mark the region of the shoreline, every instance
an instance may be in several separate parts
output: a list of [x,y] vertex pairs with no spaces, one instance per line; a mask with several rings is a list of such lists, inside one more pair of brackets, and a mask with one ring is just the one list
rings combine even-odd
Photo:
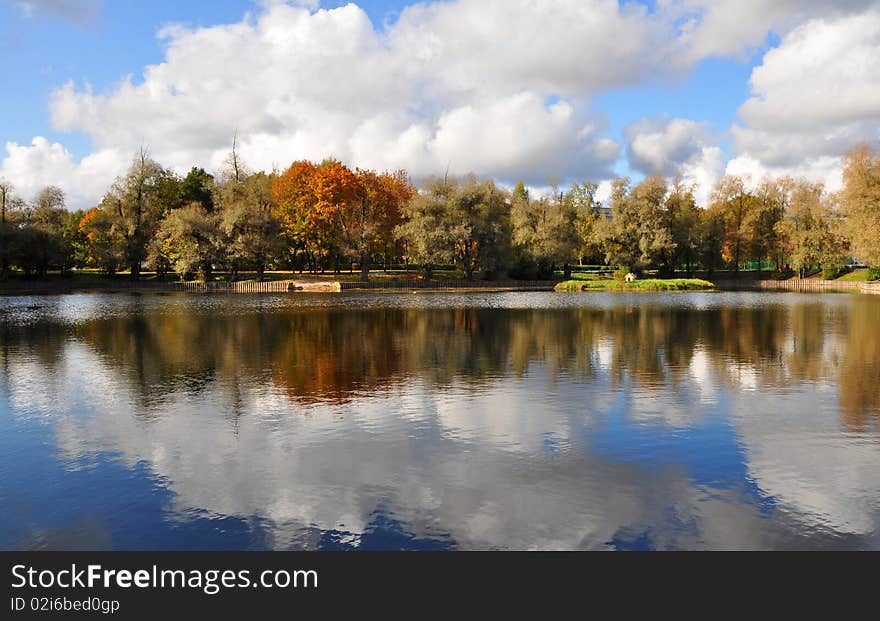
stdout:
[[[553,292],[558,283],[554,281],[374,281],[367,282],[318,280],[294,280],[251,282],[181,282],[129,281],[121,280],[114,282],[99,282],[78,283],[71,281],[21,281],[14,284],[0,282],[0,297],[81,293],[328,293],[355,292],[437,292],[450,291],[483,293],[529,291]],[[792,279],[780,280],[716,280],[711,291],[784,291],[808,293],[847,293],[880,294],[880,282],[860,282]],[[654,293],[654,291],[633,289],[608,289],[607,292],[636,293]],[[583,293],[604,292],[599,289]]]
[[465,292],[544,291],[553,292],[556,281],[390,281],[352,282],[321,280],[292,280],[253,282],[188,282],[122,281],[115,282],[99,282],[79,283],[68,281],[45,281],[19,282],[11,286],[7,283],[0,283],[0,296],[47,295],[78,293],[198,293],[330,293],[353,292],[427,292],[455,290]]

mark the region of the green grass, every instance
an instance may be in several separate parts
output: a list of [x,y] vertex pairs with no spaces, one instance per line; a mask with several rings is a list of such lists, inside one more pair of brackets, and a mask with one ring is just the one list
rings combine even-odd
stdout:
[[854,282],[867,282],[869,279],[869,269],[864,269],[862,270],[856,270],[842,276],[837,279],[841,281]]
[[560,283],[556,286],[556,291],[576,292],[580,291],[647,292],[682,291],[707,290],[714,288],[714,284],[708,281],[697,279],[646,279],[628,283],[615,280],[595,280],[591,281],[577,280],[571,280]]

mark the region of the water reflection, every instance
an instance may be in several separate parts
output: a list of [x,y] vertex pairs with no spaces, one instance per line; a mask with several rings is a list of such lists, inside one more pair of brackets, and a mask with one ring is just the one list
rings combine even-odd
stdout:
[[740,293],[654,296],[541,294],[285,296],[70,296],[6,299],[0,317],[0,469],[0,503],[13,508],[0,519],[0,547],[7,548],[587,548],[880,548],[880,334],[880,298]]

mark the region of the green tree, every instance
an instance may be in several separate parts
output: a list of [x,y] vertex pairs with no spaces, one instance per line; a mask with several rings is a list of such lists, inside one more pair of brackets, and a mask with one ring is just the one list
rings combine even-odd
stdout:
[[673,244],[666,246],[664,261],[670,271],[675,271],[680,265],[684,265],[689,278],[692,273],[692,267],[699,260],[701,231],[700,226],[702,211],[696,204],[693,187],[685,184],[680,177],[676,177],[665,200],[665,219],[664,226],[669,233]]
[[49,186],[39,192],[23,224],[23,229],[27,242],[24,246],[22,256],[29,270],[40,276],[45,276],[50,264],[56,264],[64,271],[68,265],[70,252],[63,234],[65,215],[65,194],[59,187]]
[[66,259],[68,262],[67,267],[84,267],[87,263],[87,240],[85,235],[78,225],[86,213],[82,210],[70,211],[65,210],[62,219],[62,235],[66,249],[67,255]]
[[638,234],[640,255],[639,260],[642,265],[662,267],[667,273],[674,270],[674,259],[677,248],[670,226],[671,226],[666,207],[666,199],[668,191],[665,179],[655,174],[646,178],[633,188],[630,199],[634,204],[634,208],[638,218]]
[[173,175],[149,157],[145,149],[142,149],[134,159],[128,172],[116,180],[111,190],[102,202],[103,208],[108,209],[112,212],[124,240],[124,253],[126,262],[129,266],[132,279],[138,280],[141,270],[141,264],[147,257],[147,245],[157,229],[167,206],[167,198],[164,191],[174,187]]
[[267,265],[281,249],[281,225],[275,214],[276,207],[272,191],[274,175],[259,172],[250,175],[242,182],[236,181],[234,176],[227,179],[217,192],[218,199],[217,203],[220,207],[219,220],[220,228],[224,236],[226,252],[232,266],[230,278],[234,278],[239,266],[250,265],[257,270],[257,280],[262,281]]
[[528,191],[521,180],[515,187],[511,194],[510,218],[512,242],[512,263],[509,273],[515,278],[530,280],[549,278],[553,276],[554,265],[545,248],[542,224],[546,219],[546,213],[549,208],[549,201],[544,199],[532,200]]
[[701,210],[698,225],[698,260],[708,273],[710,277],[723,266],[726,230],[725,214],[715,207],[711,206],[707,209]]
[[578,254],[587,261],[596,260],[601,256],[601,240],[599,236],[600,225],[604,218],[601,211],[601,205],[596,198],[597,184],[593,183],[574,183],[567,194],[567,200],[572,203],[575,215],[575,229],[577,234]]
[[434,180],[426,181],[421,191],[414,194],[403,207],[404,222],[395,228],[398,238],[405,242],[408,254],[416,258],[426,279],[430,280],[437,266],[443,264],[452,262],[454,255],[452,236],[450,231],[449,204],[454,193],[454,185],[448,180]]
[[853,254],[873,268],[880,268],[880,154],[874,152],[866,145],[860,145],[846,156],[843,177],[843,188],[841,192],[841,212],[845,218],[843,229],[845,235],[850,243]]
[[168,240],[161,235],[162,227],[160,222],[160,226],[156,233],[148,242],[146,263],[147,267],[156,273],[157,279],[164,280],[168,274],[173,269],[171,252],[173,248],[165,242]]
[[463,271],[466,279],[471,280],[479,270],[489,277],[494,276],[509,260],[511,239],[509,206],[506,195],[491,181],[479,181],[472,175],[462,180],[455,179],[431,180],[425,183],[422,191],[414,195],[403,207],[404,223],[396,228],[398,236],[405,241],[409,250],[421,263],[426,278],[430,278],[434,268],[439,264],[453,262]]
[[738,176],[724,176],[714,191],[709,209],[724,223],[725,233],[723,256],[733,267],[735,273],[738,274],[740,267],[748,252],[753,228],[750,224],[752,220],[752,211],[755,206],[754,198],[746,189],[744,180]]
[[161,224],[157,233],[157,240],[162,246],[165,255],[182,280],[187,280],[196,275],[203,280],[210,280],[220,251],[219,226],[217,215],[209,213],[204,207],[197,203],[190,203],[170,212]]
[[12,260],[14,249],[18,245],[19,231],[19,222],[24,211],[25,202],[15,194],[14,186],[10,181],[0,178],[0,279],[7,278]]
[[768,259],[775,261],[778,272],[784,257],[783,242],[778,225],[784,218],[789,207],[791,193],[794,182],[790,177],[782,177],[777,179],[767,178],[759,185],[754,194],[754,208],[750,214],[749,224],[751,228],[750,237],[750,254],[756,260],[761,261]]
[[566,278],[570,278],[572,263],[576,261],[584,248],[586,239],[591,236],[598,214],[598,207],[595,201],[595,184],[575,184],[566,193],[555,189],[550,197],[529,201],[528,193],[521,187],[515,188],[511,200],[510,214],[513,242],[517,256],[525,257],[536,265],[538,275],[550,276],[556,265],[562,266]]
[[842,263],[847,248],[838,231],[839,226],[837,221],[832,197],[825,195],[822,183],[793,182],[789,209],[786,218],[778,223],[777,228],[791,262],[796,268],[801,278],[805,277],[808,269],[819,265],[834,272]]
[[640,234],[639,214],[634,202],[630,200],[630,181],[627,177],[613,180],[610,200],[611,218],[600,223],[599,232],[602,246],[605,252],[605,260],[607,264],[621,266],[630,271],[637,269],[640,263],[641,253],[639,246]]
[[467,280],[472,280],[478,270],[490,277],[494,276],[505,264],[509,254],[511,236],[509,206],[505,194],[491,180],[479,181],[472,175],[463,180],[455,182],[447,204],[450,240],[453,246],[453,255],[455,263],[460,266]]
[[615,180],[612,185],[611,207],[612,219],[600,224],[600,232],[607,263],[619,265],[631,271],[639,271],[655,265],[663,265],[668,269],[677,247],[670,229],[666,209],[667,188],[665,180],[658,176],[650,176],[631,189],[628,178]]
[[524,203],[528,203],[530,198],[529,191],[525,186],[522,180],[519,180],[512,192],[511,199],[513,201],[519,201]]
[[215,207],[214,202],[214,189],[215,181],[213,176],[206,172],[203,168],[193,167],[186,176],[178,182],[178,200],[180,205],[192,203],[199,203],[209,212],[213,212]]

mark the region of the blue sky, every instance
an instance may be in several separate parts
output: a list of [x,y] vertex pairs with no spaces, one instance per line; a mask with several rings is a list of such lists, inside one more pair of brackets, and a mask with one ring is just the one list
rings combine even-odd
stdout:
[[172,22],[206,26],[240,20],[245,12],[253,9],[253,3],[239,0],[201,0],[182,2],[171,0],[153,0],[149,2],[108,1],[103,4],[99,18],[85,22],[71,21],[52,14],[42,17],[29,17],[20,8],[0,1],[0,34],[4,51],[0,58],[0,72],[16,83],[17,97],[0,99],[0,138],[28,143],[35,134],[65,140],[65,144],[80,158],[87,152],[88,142],[80,135],[76,141],[67,134],[53,132],[49,125],[48,97],[51,91],[67,81],[89,82],[97,92],[109,88],[129,73],[139,76],[144,66],[161,62],[163,58],[162,46],[156,35],[160,28]]
[[[580,177],[599,181],[613,176],[684,170],[689,178],[706,186],[725,172],[787,172],[832,179],[835,160],[851,142],[877,138],[877,115],[848,116],[835,126],[841,111],[830,111],[828,124],[807,135],[796,127],[777,138],[778,117],[793,107],[785,92],[798,90],[797,76],[823,76],[823,68],[781,65],[797,61],[796,46],[818,45],[832,35],[870,55],[878,43],[870,28],[859,34],[853,24],[876,18],[876,2],[853,0],[840,10],[823,8],[824,3],[781,1],[756,9],[727,0],[650,4],[555,0],[536,15],[535,3],[461,0],[405,11],[410,2],[366,0],[334,12],[343,2],[327,1],[304,8],[280,1],[214,0],[132,2],[113,0],[0,0],[0,69],[15,96],[0,98],[0,174],[11,178],[25,195],[41,184],[57,183],[79,203],[96,200],[102,177],[111,180],[137,141],[146,143],[159,161],[183,170],[190,163],[210,167],[221,161],[220,126],[236,126],[254,166],[285,165],[296,158],[335,155],[356,165],[409,168],[418,179],[449,162],[508,183],[523,177],[532,186]],[[253,53],[263,45],[277,67],[256,67],[272,79],[294,77],[286,91],[273,85],[262,100],[232,72],[197,56],[195,29],[230,39],[209,55],[217,57],[236,44]],[[213,125],[193,111],[193,101],[178,95],[183,85],[202,78],[222,84],[224,97],[210,104]],[[760,93],[754,93],[749,79],[769,58],[773,63]],[[806,144],[803,157],[778,153],[773,144]],[[362,107],[361,97],[348,88],[366,77],[363,109],[349,110],[343,97]],[[144,78],[145,68],[165,62],[172,77]],[[306,38],[302,48],[283,41],[285,28]],[[866,69],[851,82],[876,84],[876,70]],[[224,25],[249,24],[243,36],[223,34]],[[839,52],[824,67],[831,81],[838,74]],[[168,48],[178,44],[189,52],[169,63]],[[177,139],[189,129],[205,133],[205,141]],[[148,127],[128,131],[126,112]],[[536,132],[516,141],[517,123]],[[172,24],[184,27],[164,39],[157,35]],[[119,87],[129,75],[137,93]],[[400,92],[400,105],[389,99],[388,91]],[[428,60],[408,73],[415,58]],[[225,97],[242,88],[240,101]],[[164,135],[149,128],[167,124]],[[749,101],[746,119],[737,113]],[[74,180],[49,178],[65,173]]]
[[[88,142],[80,137],[75,141],[66,135],[52,132],[48,122],[48,96],[51,91],[69,80],[89,82],[97,92],[108,88],[130,73],[138,78],[144,66],[163,62],[163,46],[156,36],[160,29],[170,23],[179,23],[194,27],[236,22],[249,12],[259,10],[259,4],[249,0],[151,0],[147,2],[134,2],[126,0],[105,0],[97,18],[80,22],[50,13],[30,16],[18,6],[8,1],[0,0],[0,72],[16,85],[16,96],[0,98],[0,140],[30,141],[35,134],[62,140],[79,156],[85,155]],[[395,18],[408,3],[400,0],[362,0],[358,3],[378,27]],[[327,8],[348,4],[340,0],[322,3]]]

